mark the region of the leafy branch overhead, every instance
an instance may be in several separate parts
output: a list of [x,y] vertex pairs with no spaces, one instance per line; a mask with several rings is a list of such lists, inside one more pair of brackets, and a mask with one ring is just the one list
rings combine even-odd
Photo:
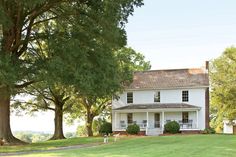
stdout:
[[[9,115],[10,97],[17,93],[25,93],[23,88],[36,86],[42,82],[51,88],[58,84],[68,87],[73,86],[79,93],[90,94],[95,91],[96,95],[103,95],[114,90],[108,87],[114,84],[118,81],[107,82],[108,79],[118,78],[116,60],[113,51],[117,50],[126,45],[126,33],[124,27],[128,20],[128,16],[133,14],[134,8],[143,5],[142,0],[66,0],[17,0],[8,0],[6,1],[0,1],[0,43],[0,100],[4,101],[0,105],[0,136],[9,143],[20,142],[11,134]],[[48,94],[41,97],[46,108],[51,100],[50,101]],[[108,92],[97,92],[105,83]],[[54,90],[49,91],[55,96]],[[116,84],[116,90],[120,87]]]
[[234,47],[229,47],[231,48],[227,48],[221,56],[213,61],[211,69],[211,75],[210,73],[212,91],[211,94],[211,105],[212,103],[211,109],[214,117],[213,122],[216,125],[221,125],[223,119],[233,120],[236,116],[236,104],[235,106],[236,98],[236,48]]

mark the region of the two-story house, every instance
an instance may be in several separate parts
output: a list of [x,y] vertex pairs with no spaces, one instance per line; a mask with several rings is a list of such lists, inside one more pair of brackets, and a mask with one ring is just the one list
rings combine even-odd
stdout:
[[192,131],[196,132],[209,127],[209,87],[208,68],[194,68],[192,69],[179,69],[157,70],[143,71],[134,73],[133,82],[127,87],[123,93],[119,95],[119,99],[112,102],[112,126],[113,132],[125,132],[128,125],[135,123],[140,126],[141,132],[142,134],[151,135],[157,135],[163,133],[165,123],[175,120],[180,124],[180,129],[182,132],[187,131]]

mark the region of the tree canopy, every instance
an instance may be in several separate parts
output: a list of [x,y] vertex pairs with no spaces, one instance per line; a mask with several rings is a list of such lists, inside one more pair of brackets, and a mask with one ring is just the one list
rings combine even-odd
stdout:
[[114,52],[116,57],[117,67],[117,73],[112,75],[116,76],[112,80],[107,77],[104,84],[100,84],[98,89],[100,94],[99,95],[95,92],[87,94],[77,92],[77,96],[78,100],[77,99],[78,104],[73,105],[73,112],[69,114],[72,119],[83,117],[86,122],[86,128],[88,136],[93,136],[93,132],[92,127],[94,118],[111,109],[111,103],[112,97],[116,99],[117,93],[122,92],[127,85],[132,82],[133,76],[134,71],[150,70],[151,66],[149,61],[145,61],[145,57],[141,53],[137,52],[131,48],[124,47]]
[[212,63],[210,77],[211,81],[211,109],[214,116],[213,122],[217,125],[222,125],[223,119],[225,119],[232,120],[236,118],[236,65],[236,48],[234,47],[229,47],[231,48],[227,48],[221,56],[213,61]]
[[85,93],[91,93],[95,89],[99,89],[100,84],[104,84],[103,79],[114,78],[116,73],[115,68],[116,65],[112,64],[114,57],[112,51],[123,47],[126,43],[126,35],[124,27],[129,15],[131,15],[135,7],[143,5],[142,0],[70,0],[66,1],[60,0],[33,0],[29,1],[25,0],[9,0],[0,2],[0,28],[1,34],[0,38],[1,42],[0,55],[0,136],[6,141],[10,143],[16,143],[20,141],[13,137],[10,127],[10,97],[21,88],[25,87],[36,82],[45,81],[48,83],[60,82],[65,85],[75,85],[79,91]]

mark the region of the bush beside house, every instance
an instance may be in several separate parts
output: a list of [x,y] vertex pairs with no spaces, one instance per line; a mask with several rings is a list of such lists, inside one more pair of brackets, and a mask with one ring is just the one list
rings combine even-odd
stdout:
[[208,128],[204,130],[203,133],[206,134],[215,134],[216,132],[214,128]]
[[133,135],[137,135],[140,131],[140,127],[136,124],[132,124],[134,125],[129,125],[126,130],[127,133]]
[[180,129],[180,125],[175,121],[173,121],[166,123],[164,126],[164,132],[166,133],[170,133],[174,134],[179,133]]
[[104,134],[109,135],[107,134],[112,133],[112,124],[108,122],[103,122],[101,126],[100,127],[99,132],[100,134]]

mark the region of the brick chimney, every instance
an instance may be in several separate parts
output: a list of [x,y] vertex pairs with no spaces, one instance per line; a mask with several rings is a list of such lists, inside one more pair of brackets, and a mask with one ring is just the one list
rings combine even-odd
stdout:
[[205,68],[208,72],[209,70],[209,61],[205,61]]
[[[209,98],[210,100],[209,95],[209,87],[207,87],[205,91],[205,128],[209,128],[210,127],[209,124],[210,120],[209,113],[209,106],[210,102]],[[208,75],[209,71],[209,61],[205,61],[205,71],[207,74],[208,80],[209,78],[209,73]]]

